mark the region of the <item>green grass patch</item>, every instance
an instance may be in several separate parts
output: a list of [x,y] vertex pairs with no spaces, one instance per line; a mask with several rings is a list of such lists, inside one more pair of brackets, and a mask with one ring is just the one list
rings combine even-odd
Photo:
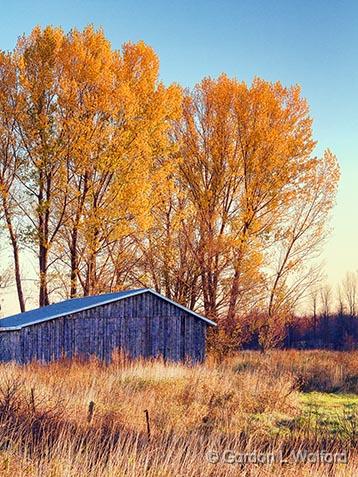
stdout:
[[312,428],[326,432],[332,432],[340,434],[348,434],[355,435],[358,431],[358,395],[354,394],[340,394],[328,393],[310,392],[301,394],[300,399],[302,406],[301,420],[307,425]]
[[354,394],[340,394],[328,393],[311,392],[307,393],[300,393],[299,398],[299,408],[296,416],[291,416],[279,413],[260,413],[251,415],[252,424],[255,429],[260,428],[269,434],[274,435],[283,435],[299,433],[303,433],[309,435],[334,435],[340,439],[354,442],[358,441],[358,395]]
[[334,393],[312,392],[306,393],[300,393],[300,400],[305,408],[309,408],[315,406],[320,410],[326,412],[339,412],[351,408],[358,406],[358,394],[338,394]]

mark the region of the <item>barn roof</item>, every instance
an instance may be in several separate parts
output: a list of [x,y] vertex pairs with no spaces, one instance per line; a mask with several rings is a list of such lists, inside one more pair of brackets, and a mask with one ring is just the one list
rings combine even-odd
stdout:
[[216,326],[216,323],[171,300],[151,289],[147,288],[139,289],[85,297],[69,299],[65,301],[11,316],[0,319],[0,331],[18,330],[24,327],[50,320],[89,309],[121,300],[131,296],[146,293],[150,293],[184,310],[190,314],[202,320],[211,325]]

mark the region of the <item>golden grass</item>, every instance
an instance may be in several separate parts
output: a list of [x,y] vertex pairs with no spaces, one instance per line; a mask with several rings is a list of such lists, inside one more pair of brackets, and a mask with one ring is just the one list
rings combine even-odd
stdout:
[[[334,466],[335,475],[358,475],[358,467],[354,435],[344,436],[307,431],[307,426],[285,427],[282,423],[299,421],[301,410],[297,376],[287,364],[293,360],[289,353],[279,352],[266,356],[255,353],[242,353],[228,362],[217,365],[209,360],[205,365],[189,366],[162,362],[158,360],[129,362],[120,357],[107,367],[95,360],[85,363],[77,361],[54,363],[46,366],[35,363],[22,367],[12,363],[0,365],[0,475],[6,477],[15,476],[97,476],[146,476],[150,477],[193,476],[289,476],[328,475],[327,465],[289,462],[283,466],[278,462],[271,465],[244,465],[224,463],[211,464],[206,457],[207,451],[268,452],[288,454],[299,449],[339,451],[345,448],[351,451],[349,464]],[[92,422],[87,422],[89,401],[96,403]],[[149,440],[146,430],[145,409],[149,411],[151,435]]]
[[289,373],[294,376],[302,391],[345,392],[358,394],[358,351],[346,352],[335,352],[323,350],[308,351],[288,350],[283,352],[278,350],[263,354],[248,351],[241,353],[231,360],[231,361],[239,372],[241,368],[267,372],[274,377],[282,375],[282,373]]

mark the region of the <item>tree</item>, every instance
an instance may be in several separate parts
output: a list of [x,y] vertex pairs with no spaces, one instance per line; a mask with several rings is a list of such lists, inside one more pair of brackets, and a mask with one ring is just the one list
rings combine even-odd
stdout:
[[321,160],[311,156],[315,143],[312,138],[311,121],[306,101],[300,97],[300,87],[285,88],[279,83],[272,84],[256,78],[251,86],[223,75],[216,80],[207,77],[185,97],[182,119],[177,126],[176,133],[182,159],[180,163],[178,178],[195,213],[197,245],[194,257],[199,268],[203,307],[206,315],[220,321],[231,336],[241,316],[256,307],[266,308],[268,317],[274,321],[279,316],[291,314],[292,308],[309,284],[309,272],[305,274],[306,280],[300,273],[304,264],[316,254],[325,235],[325,225],[333,203],[338,174],[335,156],[328,152]]
[[0,53],[0,194],[1,208],[3,212],[3,219],[5,223],[12,249],[14,264],[14,270],[18,299],[21,312],[25,311],[25,304],[22,283],[20,260],[20,242],[19,237],[20,231],[19,208],[18,204],[22,195],[19,189],[17,178],[22,162],[22,158],[19,149],[19,140],[16,133],[16,124],[15,119],[17,107],[17,82],[16,71],[13,60],[9,54]]
[[[50,293],[54,290],[73,296],[81,293],[79,285],[85,295],[124,286],[120,279],[129,264],[117,262],[129,253],[127,263],[134,261],[133,234],[141,235],[150,224],[150,212],[160,188],[156,184],[161,178],[171,152],[175,147],[170,134],[172,123],[180,114],[181,89],[174,85],[166,87],[159,81],[159,61],[153,50],[142,42],[124,45],[121,51],[113,51],[103,32],[87,26],[83,31],[73,30],[66,35],[60,28],[47,27],[43,29],[36,27],[29,36],[20,38],[14,52],[1,58],[5,80],[2,86],[1,137],[6,148],[6,161],[2,160],[2,199],[12,223],[8,222],[9,233],[12,238],[15,263],[18,259],[18,237],[13,231],[14,208],[4,202],[9,199],[8,188],[17,186],[16,203],[26,229],[26,239],[38,257],[39,271],[39,306],[48,305]],[[63,278],[70,274],[68,287]]]
[[343,280],[342,287],[346,302],[347,308],[348,313],[352,316],[356,316],[357,311],[358,289],[358,274],[353,272],[347,272]]
[[67,146],[63,133],[63,126],[58,113],[57,102],[59,94],[59,80],[62,70],[62,66],[59,60],[64,41],[64,34],[60,28],[46,27],[43,31],[37,26],[29,36],[20,38],[13,56],[16,62],[16,74],[19,79],[16,114],[15,118],[22,158],[22,166],[17,176],[28,196],[28,200],[22,204],[22,211],[30,224],[30,232],[32,241],[37,250],[39,269],[39,306],[49,305],[48,281],[49,255],[51,248],[62,225],[65,210],[60,214],[54,213],[56,197],[65,179],[63,155]]
[[338,315],[342,317],[344,315],[345,309],[345,304],[343,287],[340,283],[337,287],[337,292],[338,310]]
[[73,138],[67,160],[68,185],[63,199],[70,217],[62,231],[70,253],[71,285],[70,296],[76,296],[79,282],[85,295],[122,287],[128,265],[137,259],[133,255],[134,233],[138,238],[150,224],[150,211],[160,188],[161,172],[165,167],[165,159],[174,146],[170,138],[171,122],[178,117],[180,111],[181,91],[177,86],[166,87],[158,81],[159,63],[154,51],[143,43],[124,45],[122,52],[112,51],[102,31],[96,32],[90,27],[82,32],[72,31],[68,37],[67,56],[62,77],[60,99],[61,113],[66,120],[66,129]]
[[[275,228],[275,240],[273,246],[274,251],[270,255],[270,262],[276,264],[276,268],[271,276],[267,273],[266,280],[269,291],[267,310],[268,321],[280,321],[287,324],[299,300],[307,294],[309,290],[321,281],[321,267],[310,265],[309,259],[318,258],[322,243],[327,238],[328,230],[326,226],[329,212],[333,206],[339,174],[336,159],[328,150],[320,160],[315,160],[308,172],[308,177],[301,187],[297,187],[294,192],[295,196],[288,202],[286,215],[283,213],[277,228]],[[328,294],[324,293],[324,305],[328,307]],[[281,332],[284,334],[284,325]]]
[[313,325],[313,336],[314,340],[316,339],[317,335],[318,313],[319,301],[319,290],[316,283],[315,283],[311,289],[309,295],[311,306],[311,310]]
[[158,292],[162,292],[168,297],[192,309],[200,305],[199,301],[200,293],[200,270],[194,256],[197,252],[196,223],[190,203],[178,184],[168,178],[166,183],[171,185],[163,191],[152,212],[153,222],[142,240],[137,240],[136,243],[142,254],[138,263],[139,269],[138,277],[142,277],[140,283],[153,286]]
[[332,289],[330,285],[326,284],[321,288],[320,292],[321,304],[321,309],[322,315],[326,318],[328,317],[331,311],[332,301]]

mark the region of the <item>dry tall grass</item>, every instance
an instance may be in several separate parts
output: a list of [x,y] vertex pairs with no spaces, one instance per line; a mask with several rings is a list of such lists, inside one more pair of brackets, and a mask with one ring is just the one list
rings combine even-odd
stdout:
[[257,371],[267,372],[273,377],[282,375],[282,373],[289,373],[294,376],[302,391],[344,392],[358,394],[358,351],[346,352],[335,352],[322,350],[308,351],[288,350],[283,352],[278,350],[263,354],[248,351],[239,354],[232,360],[237,371],[244,369],[249,369]]
[[[295,423],[300,414],[297,376],[285,365],[286,353],[267,356],[243,353],[233,361],[217,366],[209,361],[206,365],[188,366],[152,361],[127,362],[120,358],[107,367],[94,360],[85,364],[77,361],[56,363],[46,366],[35,364],[22,367],[14,364],[0,365],[0,475],[5,477],[16,476],[70,477],[75,476],[104,477],[145,476],[150,477],[262,476],[358,475],[355,435],[316,432],[305,425],[280,427],[286,420]],[[284,466],[279,461],[269,465],[210,463],[207,457],[209,451],[222,452],[226,449],[241,452],[272,452],[276,458],[280,452],[287,456],[300,449],[340,452],[344,449],[350,450],[349,464],[329,466],[325,464],[295,463],[290,457]],[[95,404],[93,419],[88,423],[88,405],[92,400]],[[147,435],[145,409],[149,412],[151,436]]]

